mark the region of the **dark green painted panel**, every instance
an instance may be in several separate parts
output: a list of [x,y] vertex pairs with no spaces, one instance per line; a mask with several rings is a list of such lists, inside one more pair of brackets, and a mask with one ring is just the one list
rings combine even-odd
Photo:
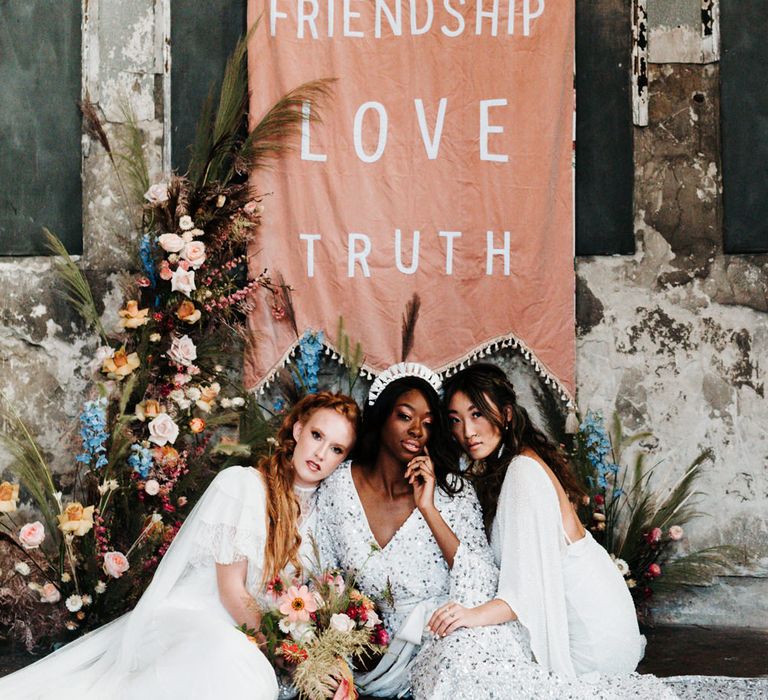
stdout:
[[172,166],[180,172],[186,171],[189,161],[189,146],[193,142],[198,118],[203,104],[213,83],[218,88],[226,62],[238,40],[246,31],[246,0],[214,0],[210,2],[201,2],[197,0],[172,0],[171,9],[171,84]]
[[72,253],[82,253],[81,119],[77,105],[81,92],[81,4],[79,0],[3,0],[0,4],[0,147],[0,255],[27,255],[45,252],[41,231],[44,226],[55,232]]
[[630,4],[628,0],[601,0],[597,2],[576,2],[576,95],[577,102],[576,127],[576,255],[634,254],[633,209],[633,135],[630,84],[631,31]]
[[724,225],[724,247],[726,253],[751,253],[768,252],[768,82],[766,78],[766,67],[768,63],[768,15],[764,0],[741,0],[741,2],[725,2],[720,4],[721,20],[721,103]]

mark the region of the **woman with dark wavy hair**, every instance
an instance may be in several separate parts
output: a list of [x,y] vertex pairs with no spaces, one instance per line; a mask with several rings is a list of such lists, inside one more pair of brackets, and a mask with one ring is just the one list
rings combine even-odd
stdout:
[[633,672],[643,655],[645,640],[639,633],[634,606],[624,579],[606,552],[580,523],[575,507],[585,494],[572,472],[566,455],[533,423],[525,409],[518,404],[514,388],[501,369],[489,363],[479,363],[462,370],[445,383],[445,400],[454,437],[471,461],[467,473],[475,485],[484,514],[484,522],[501,575],[495,599],[470,609],[451,602],[436,612],[429,624],[438,635],[450,634],[458,628],[491,625],[517,619],[529,631],[532,652],[540,665],[563,676],[574,677],[597,671],[614,676]]

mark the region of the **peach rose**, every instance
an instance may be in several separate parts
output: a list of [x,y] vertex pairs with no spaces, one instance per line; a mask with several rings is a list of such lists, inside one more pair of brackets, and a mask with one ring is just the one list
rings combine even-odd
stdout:
[[49,582],[44,584],[39,592],[40,594],[40,602],[53,604],[59,602],[61,598],[61,594],[54,584]]
[[189,428],[191,432],[196,434],[202,432],[205,428],[205,421],[198,417],[194,417],[189,422]]
[[110,379],[122,380],[140,366],[140,360],[137,353],[133,353],[127,354],[124,347],[118,350],[110,357],[104,359],[101,371],[107,375]]
[[181,257],[188,262],[192,268],[197,269],[206,261],[205,245],[202,241],[192,240],[186,244],[181,254]]
[[153,457],[158,464],[163,468],[172,468],[176,467],[179,461],[179,453],[175,448],[169,445],[163,445],[165,446],[155,448],[153,451]]
[[188,324],[195,324],[201,317],[201,311],[195,307],[194,303],[188,300],[183,300],[177,309],[175,315],[182,321]]
[[167,260],[163,260],[160,264],[159,269],[159,274],[160,278],[166,281],[171,280],[173,276],[173,272],[170,268],[170,264]]
[[159,402],[152,399],[148,399],[136,405],[135,412],[136,418],[142,422],[148,418],[154,418],[164,411],[163,410]]
[[173,233],[165,233],[158,237],[158,243],[163,250],[170,253],[179,253],[184,247],[185,243],[182,237]]
[[211,386],[201,388],[201,394],[200,398],[196,400],[196,407],[205,412],[210,412],[215,403],[215,401],[220,392],[220,387],[219,383],[215,382],[210,385]]
[[36,549],[41,545],[45,538],[45,529],[43,525],[40,521],[34,521],[36,522],[26,524],[20,529],[19,536],[19,540],[25,549]]
[[144,325],[149,321],[148,317],[149,309],[138,309],[138,300],[129,300],[126,304],[126,308],[119,311],[118,313],[121,318],[119,324],[122,328],[129,329],[137,328]]
[[160,446],[175,442],[179,434],[179,428],[170,416],[165,413],[161,413],[148,424],[150,435],[149,440],[154,443]]
[[19,484],[12,484],[8,481],[0,483],[0,513],[10,513],[16,511],[17,507],[17,503],[19,496]]
[[104,556],[104,562],[103,569],[106,574],[114,578],[120,578],[129,568],[129,564],[125,555],[119,552],[112,551],[106,553]]
[[83,507],[79,502],[74,502],[67,505],[62,514],[58,515],[59,524],[59,528],[63,533],[78,536],[82,536],[89,532],[93,526],[93,518],[94,506]]

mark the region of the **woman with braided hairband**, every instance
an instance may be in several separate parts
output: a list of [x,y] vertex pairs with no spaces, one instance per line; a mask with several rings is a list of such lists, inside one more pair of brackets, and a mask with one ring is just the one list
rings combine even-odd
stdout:
[[[273,700],[279,695],[274,671],[260,649],[236,628],[236,624],[258,629],[260,622],[259,604],[266,584],[284,571],[291,573],[313,561],[311,538],[306,535],[316,529],[316,486],[345,459],[355,440],[360,412],[353,398],[323,391],[302,398],[282,422],[274,452],[255,467],[232,466],[222,471],[215,477],[179,531],[135,609],[115,621],[75,641],[34,664],[0,680],[0,697],[17,700],[38,699],[116,700],[242,698]],[[341,682],[336,697],[350,697]]]
[[[625,695],[613,684],[597,687],[579,680],[555,677],[533,661],[524,628],[517,622],[452,630],[450,635],[431,634],[426,625],[436,610],[453,600],[469,609],[490,602],[497,593],[498,574],[484,530],[480,508],[474,490],[452,469],[457,466],[439,396],[441,380],[423,365],[401,362],[382,373],[372,385],[353,459],[343,464],[322,486],[319,493],[317,538],[325,564],[354,573],[358,587],[380,604],[384,624],[392,640],[385,655],[373,670],[355,675],[362,694],[379,697],[402,697],[410,694],[416,700],[529,700],[533,698],[610,699],[621,697],[674,698],[656,679],[646,694],[644,684],[635,682]],[[443,616],[449,621],[454,613],[449,609]]]

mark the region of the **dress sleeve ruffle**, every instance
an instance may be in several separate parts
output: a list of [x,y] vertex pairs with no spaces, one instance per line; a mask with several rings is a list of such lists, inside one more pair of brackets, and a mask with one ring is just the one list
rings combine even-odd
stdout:
[[213,480],[201,499],[196,530],[189,563],[196,565],[212,561],[224,565],[244,560],[262,561],[266,537],[266,494],[261,476],[254,468],[234,466],[221,471]]
[[473,487],[465,482],[463,488],[453,499],[453,516],[450,524],[460,543],[456,553],[450,575],[450,599],[472,608],[493,598],[497,588],[498,574],[486,536],[483,524],[481,508]]
[[562,571],[562,549],[565,545],[562,530],[560,510],[556,492],[548,476],[535,460],[525,457],[518,457],[511,463],[501,491],[496,516],[501,550],[499,583],[496,597],[506,602],[529,632],[532,650],[539,664],[548,670],[570,677],[575,675],[570,655],[567,613]]

